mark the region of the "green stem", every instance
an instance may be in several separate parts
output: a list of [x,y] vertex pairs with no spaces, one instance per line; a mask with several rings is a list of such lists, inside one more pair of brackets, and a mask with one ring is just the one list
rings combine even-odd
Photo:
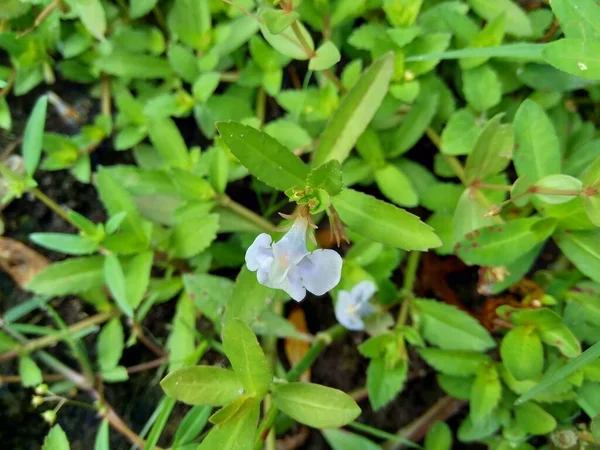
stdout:
[[[345,335],[347,331],[344,327],[338,324],[317,335],[310,349],[298,363],[290,369],[286,376],[286,381],[291,382],[296,381],[314,362],[320,354],[329,344]],[[274,423],[278,413],[278,409],[275,405],[271,405],[262,420],[257,431],[257,437],[255,443],[254,450],[261,450],[264,442],[268,435],[268,433]]]
[[291,25],[292,31],[293,31],[295,35],[309,59],[314,56],[315,52],[314,51],[309,45],[304,36],[299,26],[298,21],[296,21]]
[[76,224],[72,221],[67,212],[62,208],[53,200],[45,194],[38,188],[34,188],[30,191],[36,198],[42,202],[62,218],[76,228],[78,228]]
[[395,435],[361,423],[355,421],[348,424],[348,428],[351,428],[365,433],[381,439],[385,439],[391,441],[401,443],[409,447],[416,448],[421,448],[420,446],[413,442],[400,436]]
[[413,298],[413,291],[420,259],[420,251],[411,251],[408,258],[404,279],[402,292],[403,300],[398,317],[397,326],[402,326],[405,324],[408,317],[408,311]]
[[228,209],[251,222],[266,232],[270,232],[274,230],[275,226],[267,220],[240,204],[234,201],[228,196],[225,194],[221,194],[216,197],[217,203],[221,206]]
[[105,312],[97,314],[68,327],[67,329],[61,332],[36,339],[30,341],[26,341],[21,345],[7,352],[0,354],[0,361],[4,361],[12,359],[23,353],[27,354],[40,349],[54,344],[70,335],[96,326],[109,320],[114,317],[118,316],[120,313],[116,311],[111,312]]

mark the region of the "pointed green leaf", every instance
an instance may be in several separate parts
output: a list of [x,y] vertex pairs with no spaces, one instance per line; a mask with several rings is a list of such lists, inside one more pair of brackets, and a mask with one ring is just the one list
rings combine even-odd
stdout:
[[532,100],[527,99],[522,103],[517,112],[514,121],[516,146],[514,153],[514,164],[519,177],[525,177],[533,183],[548,175],[561,173],[561,160],[560,145],[556,131],[553,124],[541,106]]
[[28,290],[41,294],[45,294],[57,296],[69,294],[74,294],[99,288],[104,284],[103,267],[104,258],[101,256],[90,256],[92,257],[73,258],[60,262],[51,264],[37,274],[27,285]]
[[586,40],[574,38],[565,38],[546,44],[542,52],[545,61],[555,67],[567,73],[591,80],[600,80],[600,60],[596,57],[600,52],[600,42],[593,40]]
[[541,219],[535,218],[525,218],[512,221],[505,224],[494,225],[478,229],[467,234],[465,238],[457,243],[456,250],[457,255],[468,264],[473,264],[485,266],[505,266],[515,261],[525,253],[531,250],[551,236],[556,226],[556,220],[552,218]]
[[[351,189],[345,189],[337,196],[331,199],[343,222],[350,228],[365,237],[386,244],[408,250],[425,250],[441,245],[441,241],[430,227],[424,223],[417,217],[401,209],[373,197]],[[379,218],[376,223],[372,221],[373,216]]]
[[465,167],[465,173],[467,184],[477,180],[483,180],[490,176],[498,173],[507,167],[511,160],[514,142],[513,130],[511,124],[501,124],[503,114],[498,114],[491,119],[486,125],[479,136],[472,151],[468,156]]
[[333,42],[329,41],[326,41],[318,47],[313,57],[311,57],[309,64],[309,70],[318,71],[326,70],[330,68],[339,62],[341,58],[341,54]]
[[318,166],[332,159],[336,159],[341,163],[345,160],[358,139],[371,121],[387,92],[389,83],[393,73],[394,55],[389,53],[373,62],[343,99],[340,105],[321,135],[316,149],[313,154],[312,166]]
[[255,176],[260,180],[276,189],[283,191],[296,186],[301,187],[305,186],[305,181],[309,171],[308,167],[295,155],[287,148],[265,133],[248,126],[233,122],[218,122],[216,126],[224,142],[243,165]]
[[47,96],[44,95],[37,100],[30,115],[26,125],[23,137],[22,149],[26,172],[30,175],[33,175],[39,163],[41,157],[43,137],[44,131],[47,107]]
[[431,343],[445,349],[454,350],[462,350],[483,351],[493,348],[496,344],[486,329],[474,318],[453,306],[431,300],[416,300],[415,303],[418,309],[422,327],[421,331],[424,338]]
[[119,307],[127,316],[132,317],[133,315],[133,309],[128,300],[125,277],[119,258],[115,254],[111,253],[104,256],[104,277],[108,288],[112,296]]
[[395,367],[386,367],[386,362],[384,358],[377,358],[370,361],[367,371],[367,388],[371,407],[376,411],[380,409],[393,400],[403,388],[407,378],[408,372],[408,366],[406,361],[402,360],[397,363]]
[[53,426],[50,430],[43,443],[42,450],[69,450],[70,448],[69,442],[66,435],[59,424]]
[[117,367],[123,353],[125,336],[121,322],[119,318],[114,318],[105,325],[102,328],[98,336],[97,347],[98,361],[101,371],[109,371]]
[[243,388],[240,381],[233,371],[215,366],[195,366],[178,369],[172,372],[163,379],[160,384],[163,389],[168,396],[187,404],[196,405],[223,406],[227,404],[239,397],[243,393]]
[[471,390],[470,407],[470,417],[474,424],[478,425],[486,421],[497,406],[500,400],[502,392],[502,387],[497,370],[494,365],[488,365],[480,369],[477,374]]
[[254,395],[258,398],[262,398],[267,392],[272,381],[273,375],[261,347],[252,331],[245,323],[238,319],[233,319],[225,324],[223,330],[223,347],[235,373],[239,379],[246,393]]
[[535,378],[542,374],[544,363],[544,353],[542,344],[534,326],[519,326],[509,331],[503,339],[501,344],[500,351],[503,363],[506,368],[516,380],[525,380]]
[[272,392],[274,404],[282,411],[302,424],[318,428],[335,428],[343,426],[351,422],[360,414],[361,410],[354,400],[342,391],[315,384],[294,382],[295,383],[278,384],[273,387]]
[[249,399],[237,412],[232,418],[219,425],[212,428],[197,450],[252,450],[254,447],[254,443],[257,425],[260,412],[260,402],[258,401]]

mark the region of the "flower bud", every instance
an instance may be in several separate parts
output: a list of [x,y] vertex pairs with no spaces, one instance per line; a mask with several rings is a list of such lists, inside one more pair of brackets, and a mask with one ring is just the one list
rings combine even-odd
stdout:
[[31,403],[33,407],[37,407],[41,405],[44,401],[43,397],[37,395],[32,397]]
[[56,419],[56,412],[52,410],[48,410],[44,412],[41,415],[44,421],[50,425],[53,425]]

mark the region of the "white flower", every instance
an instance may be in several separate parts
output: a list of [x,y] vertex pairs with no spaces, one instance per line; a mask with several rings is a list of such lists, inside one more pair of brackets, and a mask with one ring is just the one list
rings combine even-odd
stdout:
[[365,280],[354,286],[351,291],[340,291],[335,306],[335,315],[339,323],[349,330],[357,331],[366,328],[362,318],[373,313],[377,310],[369,301],[377,289],[374,283],[369,280]]
[[273,288],[282,289],[298,302],[304,299],[307,290],[315,295],[323,295],[337,285],[341,279],[342,258],[338,253],[332,250],[319,249],[312,252],[307,251],[306,238],[308,223],[306,217],[298,216],[292,227],[279,242],[273,243],[270,235],[264,233],[259,235],[248,249],[245,258],[248,269],[252,271],[257,271],[257,278],[260,284]]

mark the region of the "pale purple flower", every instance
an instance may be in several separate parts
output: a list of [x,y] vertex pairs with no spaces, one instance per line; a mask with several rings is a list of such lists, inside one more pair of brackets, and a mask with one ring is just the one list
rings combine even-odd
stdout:
[[342,259],[338,253],[332,250],[319,249],[312,252],[307,251],[306,238],[308,226],[308,220],[304,217],[298,216],[290,230],[277,242],[273,243],[270,235],[264,233],[259,235],[248,249],[245,256],[245,260],[249,270],[256,271],[259,283],[268,287],[284,290],[296,301],[301,301],[308,291],[315,295],[322,295],[334,288],[339,282],[341,277]]
[[365,324],[362,318],[376,312],[376,308],[368,300],[373,296],[377,289],[375,284],[369,280],[364,280],[353,287],[351,291],[340,291],[335,306],[335,315],[338,322],[346,328],[355,331],[364,330]]

